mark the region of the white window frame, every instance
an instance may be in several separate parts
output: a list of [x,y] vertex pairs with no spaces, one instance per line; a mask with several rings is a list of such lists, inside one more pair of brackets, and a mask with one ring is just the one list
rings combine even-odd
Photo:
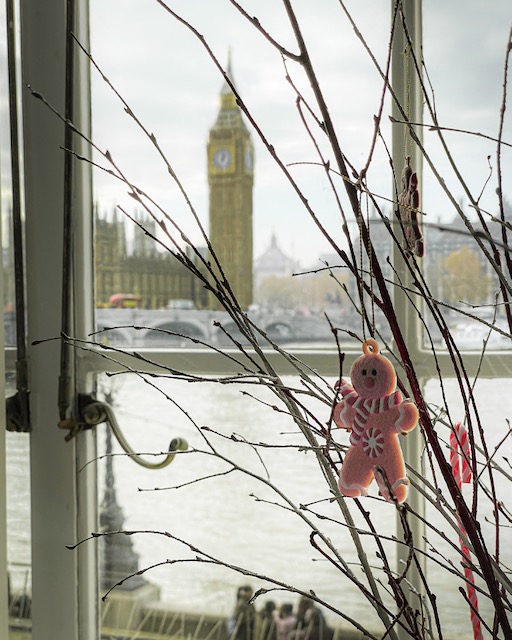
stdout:
[[[60,360],[60,340],[33,346],[33,341],[59,336],[61,324],[62,226],[64,183],[64,125],[42,102],[30,94],[27,84],[40,93],[60,114],[64,114],[66,3],[58,0],[20,0],[20,10],[24,160],[26,257],[26,302],[31,420],[30,449],[32,552],[32,640],[94,640],[98,638],[97,558],[94,545],[83,545],[75,553],[65,548],[96,529],[96,478],[94,469],[78,472],[85,461],[94,457],[95,439],[92,432],[83,432],[69,442],[65,440],[66,433],[58,428],[59,414],[57,407]],[[91,181],[90,168],[85,162],[74,162],[74,292],[72,326],[76,335],[84,336],[92,330],[93,315],[92,264]],[[87,66],[77,58],[76,71],[75,124],[85,132],[90,130],[90,84]],[[75,32],[82,42],[88,42],[88,1],[76,2]],[[71,360],[71,387],[85,389],[88,382]],[[81,141],[76,139],[76,152],[88,153]]]
[[[61,328],[62,228],[64,160],[64,125],[53,113],[25,89],[23,97],[23,116],[27,278],[27,305],[32,423],[30,464],[32,500],[32,640],[98,640],[97,559],[94,545],[82,545],[75,551],[68,551],[65,546],[88,536],[97,527],[95,465],[89,465],[86,471],[78,472],[84,462],[95,456],[94,432],[81,432],[73,440],[65,441],[65,433],[57,427],[59,420],[57,405],[60,352],[59,340],[33,346],[32,341],[58,336]],[[21,41],[23,85],[30,84],[48,100],[59,113],[64,113],[65,7],[63,0],[21,0]],[[74,182],[75,191],[73,336],[85,339],[93,328],[93,289],[91,173],[87,163],[75,161]],[[215,352],[204,349],[146,350],[151,361],[192,373],[232,374],[232,361]],[[394,301],[395,310],[419,378],[423,382],[432,377],[435,370],[433,355],[424,348],[418,319],[405,295],[396,290]],[[129,355],[116,354],[116,361],[104,359],[102,351],[72,351],[74,392],[87,392],[93,375],[107,371],[120,371],[131,364]],[[393,85],[398,98],[405,104],[407,90],[411,103],[410,120],[422,122],[420,89],[413,74],[407,77],[402,55],[395,55],[393,61]],[[511,352],[489,353],[482,363],[478,353],[466,352],[464,364],[470,376],[479,371],[479,377],[512,377]],[[77,57],[76,95],[78,108],[74,123],[85,133],[90,128],[90,82],[86,62]],[[336,377],[339,372],[339,358],[334,350],[300,350],[299,359],[323,375]],[[421,436],[418,428],[404,442],[404,453],[409,463],[421,469]],[[75,30],[81,42],[88,43],[88,1],[77,2],[77,22]],[[421,38],[421,1],[412,1],[405,4],[411,31]],[[396,125],[393,157],[396,168],[403,165],[403,130]],[[438,353],[436,362],[445,377],[454,377],[449,354]],[[280,354],[273,352],[268,357],[282,374],[295,372]],[[408,282],[407,268],[396,250],[393,260],[402,281]],[[5,475],[5,432],[5,428],[0,443],[0,481]],[[423,501],[417,492],[411,491],[412,508],[422,513]],[[0,527],[6,529],[4,495],[0,503]],[[359,352],[346,352],[346,370]],[[0,585],[0,602],[7,601],[6,584]],[[77,151],[87,156],[85,145],[76,137]],[[420,157],[414,157],[412,162],[421,176]],[[3,547],[0,551],[0,568],[7,564]],[[136,365],[156,370],[144,361]],[[419,587],[420,581],[412,575],[411,581]]]

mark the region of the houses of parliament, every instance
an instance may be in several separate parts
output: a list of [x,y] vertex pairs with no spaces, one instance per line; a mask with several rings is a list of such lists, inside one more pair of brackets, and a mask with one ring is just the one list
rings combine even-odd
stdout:
[[[252,218],[254,154],[253,145],[235,96],[229,85],[225,81],[220,93],[220,108],[215,122],[209,133],[207,152],[209,195],[209,241],[215,256],[203,253],[212,264],[219,263],[242,308],[248,308],[253,300],[253,239]],[[120,213],[115,211],[109,216],[97,211],[95,217],[95,272],[96,306],[101,307],[110,306],[114,294],[130,294],[139,297],[141,305],[148,309],[166,307],[170,301],[187,301],[197,309],[218,308],[216,301],[199,280],[170,252],[158,252],[150,235],[156,234],[156,221],[139,214],[138,223],[151,234],[146,234],[138,228],[132,246],[128,247],[124,221]],[[191,252],[188,256],[206,275],[206,268]],[[232,78],[231,66],[228,62],[227,76]]]

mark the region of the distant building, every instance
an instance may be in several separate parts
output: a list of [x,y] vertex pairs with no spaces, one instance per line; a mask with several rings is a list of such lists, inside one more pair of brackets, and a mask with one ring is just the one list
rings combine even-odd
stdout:
[[[253,188],[254,151],[249,132],[243,120],[242,113],[231,87],[225,82],[220,93],[220,109],[215,123],[210,131],[207,149],[209,196],[209,238],[214,256],[209,257],[215,269],[215,256],[242,308],[248,308],[253,301]],[[211,308],[219,308],[219,304],[211,297]],[[232,82],[231,64],[229,60],[227,72]]]
[[142,228],[147,229],[148,235],[140,228],[136,228],[133,246],[129,250],[126,234],[126,224],[115,210],[110,216],[104,213],[97,213],[95,217],[95,286],[96,306],[101,307],[109,306],[111,296],[118,294],[139,294],[142,299],[142,306],[148,309],[164,308],[175,300],[187,300],[196,309],[204,309],[207,305],[207,293],[201,283],[178,259],[173,253],[157,250],[154,239],[156,235],[156,224],[154,220],[139,214],[138,220]]
[[[248,308],[253,300],[253,185],[254,151],[249,132],[242,118],[242,113],[230,86],[225,81],[220,94],[220,109],[215,123],[210,131],[207,149],[209,196],[209,239],[212,249],[209,256],[202,248],[200,254],[210,260],[216,273],[220,276],[220,270],[214,266],[218,262],[242,308]],[[206,290],[200,280],[185,267],[172,252],[157,251],[154,239],[157,234],[156,222],[148,216],[139,218],[140,228],[136,228],[132,246],[128,247],[124,220],[115,212],[109,216],[104,213],[96,215],[95,241],[96,306],[109,306],[110,297],[115,294],[141,295],[144,308],[172,307],[204,309],[222,306]],[[189,256],[202,271],[206,272],[199,259],[190,252]],[[227,74],[232,78],[230,61]]]
[[[451,303],[457,306],[460,301],[457,297],[457,292],[452,290],[453,277],[447,267],[447,259],[460,253],[462,259],[461,249],[468,250],[473,253],[480,266],[480,271],[472,273],[470,277],[476,277],[480,282],[474,282],[474,289],[467,298],[463,295],[463,302],[479,304],[492,303],[497,286],[497,278],[492,266],[472,236],[470,231],[460,216],[455,215],[451,221],[445,222],[423,219],[423,232],[425,248],[422,264],[423,273],[430,292],[434,299]],[[381,219],[375,217],[370,219],[370,235],[385,278],[391,281],[395,280],[389,261],[392,251],[392,240]],[[485,233],[480,222],[473,220],[472,225],[477,233]],[[497,225],[493,221],[489,226],[489,232],[496,237]],[[364,262],[365,268],[368,269],[368,261],[365,256]],[[489,250],[490,246],[485,239],[483,243]],[[506,205],[506,211],[510,208]]]
[[272,233],[269,247],[254,261],[254,267],[253,271],[254,277],[254,285],[256,289],[266,278],[273,277],[281,278],[290,276],[299,269],[299,263],[287,256],[279,247],[275,233]]
[[[424,271],[426,279],[434,297],[440,300],[449,299],[451,286],[447,275],[446,262],[449,257],[453,256],[463,248],[468,249],[477,257],[480,265],[480,272],[478,276],[481,282],[473,282],[474,288],[471,292],[471,297],[463,302],[489,304],[493,302],[495,293],[498,289],[498,281],[495,271],[462,219],[457,215],[448,223],[437,222],[425,228],[425,244]],[[495,240],[500,241],[499,229],[495,223],[489,223],[489,232],[493,235]],[[486,234],[480,222],[472,221],[473,228],[479,233]],[[485,239],[483,243],[492,256],[491,245]],[[478,274],[474,273],[466,277],[474,277]],[[487,288],[487,293],[482,291],[482,287]]]

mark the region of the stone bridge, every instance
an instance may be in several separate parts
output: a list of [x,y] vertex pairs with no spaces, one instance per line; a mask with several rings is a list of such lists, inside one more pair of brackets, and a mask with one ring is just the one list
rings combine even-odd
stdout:
[[[244,341],[243,337],[232,319],[226,312],[203,310],[160,309],[156,310],[134,309],[96,309],[96,324],[99,331],[98,339],[111,344],[135,347],[150,347],[193,346],[194,340],[218,346],[227,346],[231,344],[230,336],[234,339]],[[302,342],[324,342],[332,339],[332,334],[324,316],[320,314],[306,314],[293,311],[275,311],[271,312],[258,310],[248,312],[248,318],[273,340],[279,343]],[[261,345],[266,341],[262,338]]]

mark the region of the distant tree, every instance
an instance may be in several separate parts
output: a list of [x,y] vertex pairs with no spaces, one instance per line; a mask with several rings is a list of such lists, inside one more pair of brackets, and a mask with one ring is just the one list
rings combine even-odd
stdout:
[[296,306],[298,298],[296,284],[292,276],[278,277],[280,276],[269,276],[263,280],[257,289],[255,297],[255,303],[267,305],[273,307],[292,308]]
[[[344,297],[340,284],[340,278],[337,273],[335,279],[329,271],[317,272],[284,277],[270,276],[262,281],[256,292],[256,303],[283,308],[307,307],[313,310],[322,310],[333,306],[342,305]],[[349,301],[345,300],[345,305]]]
[[443,260],[444,273],[442,277],[443,281],[443,289],[445,293],[446,300],[452,303],[456,303],[460,301],[465,301],[477,304],[483,303],[487,301],[491,290],[492,280],[483,270],[478,254],[468,247],[464,246],[450,254]]

